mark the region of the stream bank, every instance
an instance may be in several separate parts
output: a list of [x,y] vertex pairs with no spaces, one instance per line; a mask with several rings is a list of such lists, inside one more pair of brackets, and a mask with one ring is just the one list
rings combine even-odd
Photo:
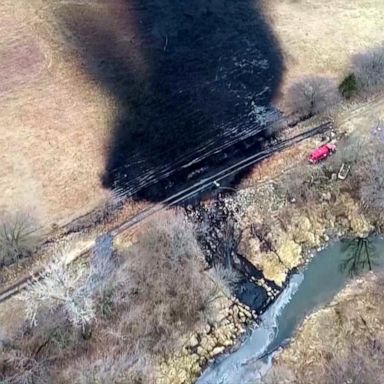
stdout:
[[[199,384],[236,384],[240,382],[246,384],[254,384],[270,368],[274,352],[288,342],[307,315],[322,306],[328,304],[333,298],[346,284],[351,274],[366,272],[369,264],[367,259],[363,260],[364,254],[360,260],[360,271],[353,270],[354,263],[351,257],[356,257],[350,247],[346,247],[342,241],[331,245],[317,254],[302,271],[296,273],[291,277],[288,285],[284,292],[262,316],[260,326],[253,326],[250,334],[246,341],[234,352],[220,358],[205,371],[198,381]],[[384,239],[374,238],[368,242],[373,250],[371,256],[376,268],[384,266],[384,257],[380,256],[384,247]]]
[[[363,237],[372,231],[373,227],[368,218],[362,214],[357,202],[346,192],[339,193],[339,187],[325,193],[308,207],[289,202],[280,193],[274,182],[259,185],[257,189],[249,187],[205,204],[195,209],[186,207],[189,219],[198,224],[202,232],[200,240],[209,262],[213,264],[217,261],[225,265],[232,265],[245,275],[247,283],[251,288],[244,297],[252,299],[245,305],[236,298],[223,295],[218,302],[222,315],[221,319],[187,337],[181,351],[171,359],[162,363],[159,383],[193,383],[207,366],[209,371],[218,369],[225,353],[236,350],[249,335],[246,331],[255,328],[255,319],[262,327],[268,314],[263,314],[268,307],[267,313],[275,313],[274,318],[284,306],[294,288],[287,283],[289,276],[311,259],[311,255],[333,240],[339,239],[347,235]],[[256,303],[256,308],[251,308],[248,304]],[[256,297],[260,297],[260,301],[252,301]],[[200,380],[205,380],[204,373]],[[292,281],[299,278],[297,274]],[[205,384],[210,381],[200,381]]]

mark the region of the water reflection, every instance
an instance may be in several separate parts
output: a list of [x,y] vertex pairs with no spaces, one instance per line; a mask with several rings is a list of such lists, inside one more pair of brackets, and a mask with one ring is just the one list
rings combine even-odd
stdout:
[[345,239],[341,241],[341,252],[346,255],[342,260],[340,267],[341,271],[347,273],[350,277],[354,277],[360,274],[365,271],[371,271],[373,267],[377,264],[378,253],[377,253],[375,245],[372,238],[366,238],[358,237],[351,239]]

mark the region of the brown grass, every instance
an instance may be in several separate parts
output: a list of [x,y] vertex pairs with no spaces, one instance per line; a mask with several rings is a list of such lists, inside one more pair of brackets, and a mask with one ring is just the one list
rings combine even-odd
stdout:
[[356,281],[346,288],[330,306],[320,311],[306,320],[292,344],[282,352],[277,361],[277,369],[290,370],[292,378],[285,383],[312,383],[315,377],[317,382],[327,384],[350,382],[357,383],[370,383],[382,382],[382,366],[384,359],[384,352],[383,347],[384,335],[383,331],[384,315],[382,310],[383,288],[383,275],[377,276],[370,274],[363,279],[365,280]]
[[348,66],[351,54],[357,53],[384,41],[384,20],[382,16],[384,12],[384,3],[380,0],[352,0],[348,1],[340,0],[327,1],[319,0],[269,0],[265,2],[265,7],[282,47],[285,60],[286,69],[284,90],[290,83],[303,75],[312,74],[336,76],[342,79]]
[[[0,4],[0,67],[2,75],[0,82],[0,160],[2,165],[0,173],[0,208],[9,210],[33,208],[40,217],[42,224],[49,224],[77,216],[89,210],[103,198],[106,192],[101,189],[99,177],[104,168],[105,155],[116,108],[113,100],[102,88],[87,76],[82,67],[79,54],[63,35],[61,27],[52,13],[67,3],[62,1],[48,2],[41,0],[22,0],[18,1],[6,0]],[[102,17],[104,9],[99,7],[98,11]],[[97,6],[95,1],[92,6]]]
[[119,330],[125,337],[128,345],[133,346],[139,351],[147,351],[151,353],[164,353],[173,349],[175,344],[181,335],[188,333],[202,318],[210,308],[210,301],[214,293],[212,283],[203,273],[204,265],[204,257],[195,237],[194,228],[185,219],[184,215],[180,212],[175,214],[169,211],[157,215],[145,231],[136,244],[128,248],[124,256],[124,262],[119,269],[114,280],[116,294],[116,306],[122,308],[127,304],[126,313],[122,314]]
[[[55,378],[57,383],[145,383],[154,382],[150,377],[160,359],[168,356],[184,342],[183,337],[193,331],[210,309],[216,292],[215,285],[204,271],[203,256],[195,238],[194,229],[186,220],[182,213],[168,211],[160,214],[149,223],[146,231],[140,234],[136,243],[119,249],[112,271],[105,275],[101,285],[93,278],[89,280],[92,288],[96,320],[90,324],[87,335],[72,325],[60,306],[41,307],[36,314],[36,326],[26,325],[12,329],[9,316],[4,317],[2,328],[11,341],[0,355],[0,380],[6,380],[18,369],[19,376],[28,374],[38,374],[44,370],[44,379]],[[13,314],[19,313],[22,308],[13,308]],[[87,271],[86,265],[81,264],[81,271]],[[74,289],[81,280],[76,280],[73,285]],[[71,268],[80,268],[77,264]],[[23,381],[14,381],[18,384]]]
[[[117,107],[114,99],[85,72],[80,51],[75,46],[73,38],[67,24],[74,21],[76,25],[101,21],[115,37],[121,51],[125,49],[124,42],[135,36],[136,26],[133,13],[122,17],[122,0],[73,2],[61,0],[50,2],[42,0],[4,0],[0,6],[0,67],[2,75],[0,81],[0,101],[1,105],[0,124],[0,158],[2,166],[0,173],[0,209],[21,210],[34,208],[42,224],[60,223],[90,210],[106,195],[100,186],[99,176],[104,170],[105,156]],[[358,52],[384,39],[383,3],[379,0],[350,0],[347,5],[341,0],[334,1],[330,4],[319,0],[288,1],[272,0],[266,6],[286,56],[287,82],[305,73],[328,73],[341,76],[350,53]],[[136,68],[144,68],[139,52],[134,51]],[[129,23],[122,22],[128,16]]]

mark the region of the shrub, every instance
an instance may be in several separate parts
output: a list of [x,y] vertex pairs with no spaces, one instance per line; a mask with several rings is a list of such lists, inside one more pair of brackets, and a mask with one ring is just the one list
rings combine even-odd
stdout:
[[345,140],[339,142],[337,148],[336,152],[324,163],[324,167],[328,168],[332,168],[333,172],[338,172],[343,163],[352,167],[359,166],[362,160],[366,157],[369,146],[368,140],[366,140],[363,136],[356,134],[351,133]]
[[233,291],[238,283],[242,280],[241,274],[231,266],[225,266],[221,264],[216,264],[213,269],[213,277],[217,283],[220,288],[224,291],[227,296],[230,296]]
[[365,179],[360,188],[360,194],[361,200],[365,209],[369,212],[374,213],[378,217],[383,217],[384,209],[384,175],[383,160],[381,155],[381,158],[375,158],[370,165],[370,167],[366,170],[367,174]]
[[0,382],[3,384],[48,384],[50,381],[46,370],[43,363],[39,362],[33,358],[26,356],[22,351],[16,350],[5,350],[0,355]]
[[64,316],[76,327],[81,328],[83,335],[88,334],[89,327],[95,316],[97,300],[104,292],[108,287],[108,283],[110,276],[113,272],[115,266],[112,257],[112,239],[108,236],[102,236],[96,243],[88,268],[73,267],[65,262],[65,254],[68,250],[62,250],[62,255],[48,265],[43,273],[32,282],[20,298],[26,304],[26,314],[32,325],[36,325],[36,321],[39,311],[44,310],[53,311],[61,309]]
[[145,384],[151,382],[150,379],[151,373],[149,364],[142,359],[135,356],[123,355],[117,358],[110,356],[103,357],[95,361],[87,360],[82,361],[73,369],[66,371],[67,381],[76,384],[132,384]]
[[[209,309],[213,292],[212,281],[202,273],[204,265],[202,252],[196,240],[193,226],[186,221],[184,216],[178,211],[175,215],[169,211],[160,215],[150,223],[149,227],[140,237],[137,243],[126,251],[124,263],[120,267],[114,279],[115,283],[115,298],[116,306],[121,310],[120,333],[124,335],[126,344],[150,353],[166,352],[172,349],[180,334],[193,329],[195,325]],[[123,303],[129,303],[124,310]]]
[[329,78],[317,76],[307,76],[293,84],[291,86],[288,90],[286,97],[286,104],[290,112],[299,115],[304,118],[311,117],[316,114],[324,112],[334,105],[341,99],[335,82]]
[[384,346],[377,340],[373,340],[362,345],[354,345],[346,356],[341,354],[335,354],[335,356],[330,362],[326,370],[326,373],[320,383],[329,384],[340,384],[349,383],[356,384],[360,383],[375,384],[380,384],[384,382],[384,375],[381,364],[384,358]]
[[342,82],[339,86],[339,90],[341,94],[344,98],[349,99],[355,95],[357,93],[358,89],[358,85],[356,77],[354,73],[352,73],[347,76]]
[[0,266],[9,265],[19,260],[24,257],[30,256],[37,246],[38,238],[35,233],[36,225],[31,216],[20,213],[14,214],[7,214],[2,217],[0,221]]
[[[274,366],[265,376],[261,381],[261,384],[285,384],[292,383],[299,384],[295,380],[294,374],[286,367],[282,366]],[[304,384],[305,383],[300,383],[300,384]]]
[[302,163],[295,167],[281,178],[279,186],[281,192],[290,200],[294,200],[300,204],[319,199],[322,192],[329,181],[329,177],[325,173],[325,168],[318,166],[315,167],[306,163]]
[[115,197],[105,199],[102,203],[89,213],[75,220],[68,225],[67,232],[83,232],[98,225],[102,223],[107,223],[112,221],[117,215],[123,205],[123,198]]
[[352,62],[351,66],[357,82],[358,88],[363,91],[370,92],[375,92],[381,90],[384,86],[384,44],[373,48],[365,52],[357,54],[352,57]]
[[[51,376],[58,378],[57,382],[80,384],[109,383],[124,383],[141,384],[154,382],[152,364],[158,354],[167,355],[182,340],[180,336],[196,330],[195,325],[210,311],[216,285],[205,271],[204,257],[195,237],[194,227],[186,221],[181,212],[166,212],[158,215],[138,237],[138,241],[118,253],[112,252],[111,237],[103,237],[97,243],[89,263],[74,263],[70,267],[59,261],[48,266],[41,279],[26,289],[23,299],[29,308],[28,319],[37,320],[37,326],[26,327],[23,335],[17,340],[23,355],[35,357],[29,362],[40,369],[45,367]],[[92,330],[92,338],[79,337],[80,332],[84,333],[88,328]],[[4,377],[8,380],[13,371],[11,366]]]

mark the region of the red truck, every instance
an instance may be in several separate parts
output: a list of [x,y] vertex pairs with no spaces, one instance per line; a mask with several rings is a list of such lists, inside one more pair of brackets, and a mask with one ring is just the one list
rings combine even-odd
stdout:
[[309,162],[313,164],[315,164],[322,160],[323,160],[329,156],[336,151],[336,145],[331,143],[328,143],[318,148],[312,152],[309,158]]

